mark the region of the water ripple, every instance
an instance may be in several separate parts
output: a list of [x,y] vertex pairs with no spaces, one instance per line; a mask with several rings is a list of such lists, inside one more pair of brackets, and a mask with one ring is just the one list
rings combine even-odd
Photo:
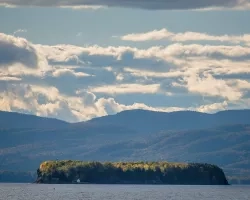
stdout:
[[72,200],[70,199],[77,200],[250,200],[250,186],[161,186],[139,185],[48,185],[26,184],[0,184],[0,200]]

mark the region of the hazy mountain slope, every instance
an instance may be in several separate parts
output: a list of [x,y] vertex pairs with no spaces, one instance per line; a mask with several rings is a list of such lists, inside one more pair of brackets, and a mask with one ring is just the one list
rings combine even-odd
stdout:
[[231,175],[243,174],[250,169],[250,125],[236,125],[232,126],[227,126],[209,129],[190,131],[166,131],[146,137],[134,138],[135,132],[117,127],[99,127],[100,128],[73,129],[43,130],[39,131],[30,129],[21,131],[13,130],[0,131],[1,136],[6,142],[1,142],[0,158],[2,165],[0,169],[7,170],[34,170],[39,163],[44,160],[57,159],[68,159],[108,161],[117,161],[160,160],[187,162],[204,162],[218,165]]
[[[109,159],[136,160],[139,158],[142,160],[163,160],[187,162],[205,162],[220,165],[228,172],[235,174],[244,174],[244,170],[250,172],[250,125],[233,125],[231,126],[226,126],[203,130],[187,131],[182,131],[172,132],[168,131],[153,135],[152,136],[135,141],[129,141],[104,147],[95,153],[103,157],[108,152]],[[111,151],[116,147],[120,147],[115,151]]]
[[236,110],[219,112],[214,114],[210,114],[190,111],[168,112],[170,113],[161,112],[157,112],[142,110],[129,110],[131,111],[126,111],[113,115],[96,118],[86,122],[82,122],[76,123],[71,124],[60,120],[50,118],[46,118],[23,114],[18,113],[4,112],[0,112],[0,128],[40,128],[44,129],[51,128],[64,128],[69,126],[77,128],[105,125],[108,126],[112,125],[129,128],[141,133],[153,133],[161,131],[170,130],[180,130],[201,129],[224,125],[239,124],[250,124],[250,110]]
[[209,114],[197,112],[189,111],[183,111],[166,113],[162,112],[156,112],[141,110],[131,110],[122,112],[115,115],[107,116],[93,119],[87,122],[73,124],[76,126],[83,126],[87,123],[94,124],[114,124],[130,128],[142,133],[153,133],[158,132],[164,130],[179,130],[202,129],[207,128],[224,125],[237,124],[250,124],[250,110],[239,110],[227,111],[219,112],[215,114]]
[[[162,160],[186,162],[207,162],[221,166],[229,173],[233,174],[249,172],[250,160],[250,125],[242,125],[249,124],[249,110],[220,112],[215,114],[208,114],[193,112],[184,112],[162,113],[138,110],[136,111],[129,111],[120,113],[116,115],[99,118],[83,123],[69,124],[62,121],[12,113],[7,113],[1,112],[0,119],[1,126],[0,131],[0,170],[34,170],[43,160],[56,159],[69,159],[90,160],[109,161],[132,160]],[[224,124],[230,124],[228,125],[220,126]]]
[[25,170],[27,169],[32,170],[40,162],[47,159],[65,159],[67,158],[72,159],[77,156],[83,158],[90,153],[102,146],[112,144],[115,142],[125,141],[133,137],[137,134],[132,130],[117,126],[98,125],[94,126],[89,125],[81,128],[72,127],[53,129],[4,129],[0,130],[0,169],[8,170],[12,169]]
[[1,130],[3,128],[48,128],[65,127],[69,124],[68,123],[57,119],[47,118],[39,117],[32,115],[23,114],[11,112],[6,112],[0,111],[0,126]]

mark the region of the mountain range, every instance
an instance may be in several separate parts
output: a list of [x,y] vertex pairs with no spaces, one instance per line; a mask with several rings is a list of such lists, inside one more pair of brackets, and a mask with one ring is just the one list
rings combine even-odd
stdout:
[[218,165],[223,168],[227,176],[243,176],[250,171],[250,110],[229,110],[211,114],[189,111],[182,111],[169,113],[140,110],[123,111],[119,114],[96,118],[86,122],[70,123],[55,119],[34,116],[17,113],[5,112],[0,112],[0,170],[27,171],[35,171],[41,162],[45,160],[66,159],[89,161],[155,161],[164,160],[172,162],[200,162],[214,164]]

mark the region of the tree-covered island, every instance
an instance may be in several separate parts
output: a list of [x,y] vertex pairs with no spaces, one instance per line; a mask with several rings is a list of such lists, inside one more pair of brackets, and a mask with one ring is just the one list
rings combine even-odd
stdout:
[[118,162],[114,163],[108,162],[104,163],[96,162],[91,162],[73,161],[69,160],[67,161],[47,161],[42,163],[37,171],[37,183],[54,184],[86,183],[99,184],[168,184],[191,185],[228,185],[228,182],[222,169],[214,165],[193,163],[188,164],[182,163],[156,162]]

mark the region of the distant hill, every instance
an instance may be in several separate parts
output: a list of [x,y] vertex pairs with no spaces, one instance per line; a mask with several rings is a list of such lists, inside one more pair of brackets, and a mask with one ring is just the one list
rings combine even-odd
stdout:
[[238,124],[250,124],[250,110],[232,110],[224,111],[213,114],[202,113],[200,112],[188,111],[168,112],[170,113],[162,112],[157,112],[142,110],[131,110],[129,111],[124,111],[115,115],[112,115],[93,119],[87,122],[76,123],[77,126],[88,124],[109,125],[115,124],[120,126],[127,127],[141,133],[153,133],[166,130],[181,130],[202,129],[225,125]]
[[[179,131],[165,131],[135,140],[126,141],[105,146],[95,151],[95,155],[99,155],[100,157],[109,156],[105,159],[122,160],[126,160],[128,159],[133,161],[139,159],[152,161],[165,160],[177,162],[205,162],[221,166],[228,174],[240,175],[249,174],[250,172],[250,125],[230,125],[206,129]],[[91,153],[88,157],[92,157]]]
[[0,111],[0,128],[55,128],[64,127],[68,125],[68,123],[57,119],[48,118],[40,117],[32,115],[23,114],[19,113],[9,112]]
[[137,110],[120,112],[116,115],[98,118],[85,122],[75,123],[71,124],[63,121],[15,113],[0,112],[0,170],[26,171],[36,170],[37,166],[44,160],[67,159],[89,161],[136,161],[140,160],[157,161],[161,160],[173,162],[204,162],[217,165],[223,168],[227,175],[234,176],[244,176],[250,173],[250,110],[245,110],[225,111],[214,114],[209,114],[189,111],[166,113]]
[[187,131],[166,131],[142,137],[136,137],[135,133],[128,130],[124,130],[119,128],[110,130],[99,127],[100,129],[94,127],[88,129],[77,129],[43,130],[34,130],[30,129],[24,130],[4,130],[0,131],[1,138],[0,147],[0,169],[5,170],[15,170],[20,171],[36,169],[37,165],[44,160],[71,159],[89,161],[136,161],[141,160],[156,161],[163,160],[177,162],[204,162],[218,165],[223,168],[227,175],[234,176],[243,176],[250,173],[250,125],[236,125],[206,129]]
[[198,112],[190,111],[164,112],[156,112],[144,110],[130,110],[121,112],[115,115],[111,115],[92,119],[86,122],[73,123],[71,124],[61,120],[50,118],[40,117],[32,115],[23,114],[11,112],[6,112],[0,111],[0,128],[45,128],[43,129],[52,128],[57,128],[74,127],[76,128],[100,126],[110,126],[122,127],[130,129],[135,131],[139,133],[153,133],[161,131],[170,130],[187,130],[211,128],[211,127],[227,125],[238,124],[250,124],[250,110],[231,110],[219,112],[214,114],[210,114]]

